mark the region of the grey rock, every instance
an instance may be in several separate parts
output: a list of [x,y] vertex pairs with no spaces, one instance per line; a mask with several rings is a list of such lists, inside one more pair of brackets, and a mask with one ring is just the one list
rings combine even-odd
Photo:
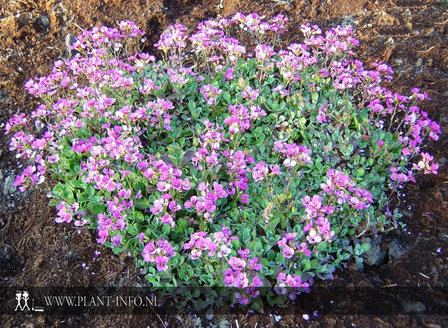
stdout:
[[390,243],[388,254],[389,252],[389,257],[392,262],[396,261],[401,258],[401,257],[407,250],[407,248],[400,244],[398,240],[395,240]]
[[395,60],[395,64],[398,65],[402,65],[404,61],[402,59],[398,58]]
[[65,43],[69,57],[75,56],[74,55],[79,52],[72,50],[69,48],[76,42],[76,38],[71,34],[68,34],[65,39]]
[[1,168],[0,170],[0,181],[4,180],[3,179],[3,174]]
[[384,260],[386,256],[386,251],[382,250],[380,245],[381,245],[382,238],[381,237],[377,237],[370,240],[371,247],[369,251],[368,251],[362,255],[365,264],[373,266],[377,266],[381,264]]
[[424,313],[425,309],[426,311],[426,306],[422,303],[418,301],[416,301],[402,300],[402,306],[405,313]]
[[192,320],[192,321],[194,328],[202,328],[203,326],[202,327],[202,322],[200,317],[197,317]]
[[35,328],[35,325],[32,323],[24,323],[20,325],[20,328]]
[[350,15],[344,15],[342,19],[342,21],[341,26],[346,27],[350,26],[354,26],[358,23],[354,17]]
[[13,194],[17,189],[17,187],[13,185],[14,181],[14,176],[12,175],[7,177],[6,178],[4,183],[3,192],[5,196]]
[[225,319],[223,319],[217,323],[217,327],[220,328],[230,328],[232,327],[231,323],[227,320]]
[[42,16],[41,19],[41,23],[46,27],[48,27],[50,25],[50,21],[48,17],[46,16]]
[[0,275],[4,277],[10,277],[15,275],[19,273],[21,268],[21,264],[20,262],[13,253],[12,249],[8,246],[4,246],[0,248]]

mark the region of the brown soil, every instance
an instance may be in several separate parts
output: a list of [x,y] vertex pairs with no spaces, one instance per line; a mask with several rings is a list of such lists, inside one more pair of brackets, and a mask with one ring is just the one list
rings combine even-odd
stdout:
[[[353,24],[362,45],[358,52],[360,58],[367,63],[380,60],[390,63],[397,74],[391,86],[393,91],[407,93],[411,87],[420,87],[433,98],[423,106],[430,116],[441,123],[445,135],[436,143],[431,144],[430,149],[441,165],[439,176],[420,178],[417,184],[407,188],[405,201],[401,204],[407,229],[390,233],[383,238],[382,248],[387,251],[392,242],[397,243],[406,251],[397,259],[388,257],[378,266],[358,271],[351,264],[343,271],[338,271],[332,284],[339,286],[379,287],[396,284],[410,286],[447,286],[448,234],[448,183],[446,159],[448,155],[448,3],[444,0],[398,0],[394,1],[352,0],[223,0],[219,10],[220,0],[201,1],[191,0],[0,0],[0,125],[16,112],[30,112],[37,103],[24,91],[23,83],[32,77],[48,74],[55,60],[67,55],[65,40],[67,34],[78,35],[80,30],[102,25],[115,26],[119,20],[132,19],[147,32],[148,51],[166,26],[177,21],[192,28],[201,20],[221,15],[229,16],[238,11],[245,13],[256,12],[270,16],[283,12],[291,19],[288,40],[295,40],[299,24],[307,20],[326,28],[344,22]],[[49,205],[44,191],[23,194],[0,192],[0,247],[2,258],[0,274],[4,286],[84,286],[110,283],[121,286],[132,286],[142,280],[130,259],[116,257],[108,250],[98,246],[89,231],[78,232],[71,227],[53,224],[54,211]],[[357,315],[347,316],[323,315],[306,322],[302,318],[284,315],[278,323],[272,314],[228,315],[225,327],[423,327],[448,327],[448,316],[413,315],[375,316]],[[84,316],[4,315],[0,321],[0,327],[163,327],[162,321],[170,321],[169,327],[190,327],[201,325],[194,316],[186,313],[175,316]],[[4,186],[17,167],[17,162],[8,150],[8,138],[0,135],[0,191],[4,191]],[[94,252],[99,248],[102,254],[96,262],[92,260]],[[82,263],[86,263],[89,269],[82,268]]]

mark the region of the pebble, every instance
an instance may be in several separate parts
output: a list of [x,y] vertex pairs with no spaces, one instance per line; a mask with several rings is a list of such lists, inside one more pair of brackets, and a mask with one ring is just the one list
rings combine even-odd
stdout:
[[357,25],[358,23],[353,16],[349,15],[344,15],[343,18],[341,25],[344,27],[353,26]]
[[11,176],[6,177],[4,184],[3,190],[3,194],[6,196],[14,193],[17,189],[17,187],[13,185],[14,181],[14,176],[11,175]]
[[395,63],[396,65],[400,65],[403,64],[404,61],[402,59],[398,58],[396,60],[395,58]]
[[386,256],[386,252],[380,247],[382,239],[381,237],[377,237],[370,241],[371,246],[370,250],[363,254],[364,262],[368,265],[374,266],[378,266],[382,263]]
[[50,25],[50,21],[48,17],[46,16],[42,16],[41,19],[41,23],[46,27],[48,27]]
[[418,301],[416,301],[402,300],[402,306],[405,313],[413,313],[415,314],[422,313],[426,310],[426,306],[422,303]]
[[220,328],[230,328],[232,327],[231,323],[227,320],[226,319],[222,319],[218,324],[217,327]]
[[73,56],[78,52],[70,49],[71,45],[76,42],[76,38],[71,34],[68,34],[65,39],[65,43],[67,50],[68,54],[69,52],[69,57]]
[[400,244],[398,240],[395,240],[391,242],[389,248],[389,257],[392,262],[394,262],[401,258],[403,254],[407,251],[407,248]]

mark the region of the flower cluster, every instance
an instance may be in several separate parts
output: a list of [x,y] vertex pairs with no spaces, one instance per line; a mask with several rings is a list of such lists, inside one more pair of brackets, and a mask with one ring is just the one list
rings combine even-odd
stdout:
[[294,143],[291,144],[279,141],[274,143],[274,150],[288,157],[284,160],[283,165],[288,168],[292,168],[296,166],[301,166],[304,164],[312,162],[310,157],[311,151],[305,147]]
[[217,88],[214,86],[210,84],[205,84],[207,85],[203,85],[200,89],[200,93],[203,95],[204,99],[204,103],[205,102],[210,105],[215,105],[216,103],[217,98],[222,92],[222,90]]
[[305,255],[306,256],[310,256],[312,251],[308,248],[308,244],[305,242],[300,243],[296,242],[295,241],[297,237],[297,233],[286,233],[285,236],[280,239],[277,243],[277,244],[282,252],[282,255],[286,258],[292,258],[295,254],[299,254],[301,253]]
[[223,225],[221,231],[216,232],[212,234],[212,237],[208,237],[206,232],[201,231],[191,235],[189,242],[185,243],[182,247],[186,250],[191,250],[191,259],[196,260],[200,258],[203,253],[207,252],[207,257],[212,257],[216,256],[219,258],[223,258],[228,257],[231,252],[231,241],[239,238],[235,237],[231,237],[231,232],[228,228]]
[[224,124],[229,125],[229,131],[232,135],[239,132],[242,133],[252,127],[251,122],[256,120],[261,117],[266,116],[266,112],[259,107],[254,105],[249,108],[243,105],[230,105],[228,108],[232,115],[224,120]]
[[142,254],[143,258],[145,262],[156,263],[156,267],[158,271],[165,271],[169,268],[167,264],[170,258],[176,255],[175,249],[171,246],[169,242],[162,238],[156,242],[156,244],[152,241],[146,244],[143,249]]
[[369,191],[359,188],[355,188],[356,184],[350,177],[346,175],[342,172],[334,169],[327,170],[327,177],[326,183],[321,184],[321,187],[324,192],[330,195],[336,196],[339,204],[345,203],[349,203],[353,208],[360,210],[366,208],[368,208],[373,201],[372,195]]
[[208,184],[201,182],[197,188],[201,195],[193,196],[187,201],[184,204],[185,209],[195,208],[194,209],[198,215],[202,216],[210,222],[213,218],[214,213],[216,210],[217,200],[219,199],[228,198],[228,193],[224,187],[220,183],[214,182],[212,187]]
[[293,300],[304,291],[307,292],[309,291],[310,284],[306,282],[303,282],[299,275],[295,275],[287,274],[284,272],[280,272],[277,277],[278,284],[274,288],[278,294],[283,295],[287,294],[290,299]]
[[236,292],[234,296],[240,304],[247,304],[249,301],[249,296],[254,298],[259,295],[259,291],[255,288],[263,286],[263,283],[257,273],[257,272],[261,270],[263,266],[259,263],[257,257],[250,258],[250,249],[245,249],[243,250],[238,250],[239,257],[230,257],[228,261],[229,268],[224,271],[224,278],[223,278],[225,286],[241,289],[241,292]]

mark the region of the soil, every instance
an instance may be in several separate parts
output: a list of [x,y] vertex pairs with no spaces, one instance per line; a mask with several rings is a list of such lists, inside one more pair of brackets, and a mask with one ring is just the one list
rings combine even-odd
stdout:
[[[222,0],[201,1],[197,0],[89,0],[82,1],[63,0],[0,0],[0,125],[4,124],[14,113],[31,111],[37,104],[25,91],[23,85],[29,78],[49,74],[54,61],[68,55],[65,41],[68,34],[77,35],[84,29],[102,25],[115,26],[120,20],[131,19],[147,32],[147,51],[154,51],[152,45],[167,25],[178,22],[192,28],[201,20],[219,16],[228,17],[238,11],[245,13],[254,12],[268,16],[284,12],[291,20],[287,40],[296,40],[299,24],[309,21],[325,28],[340,24],[352,24],[361,43],[358,55],[364,62],[383,61],[389,63],[397,74],[390,87],[393,91],[407,93],[413,87],[419,87],[433,98],[422,106],[442,127],[444,134],[439,141],[430,145],[429,149],[440,162],[440,175],[421,177],[415,185],[408,186],[400,206],[405,215],[403,221],[407,226],[384,235],[379,248],[385,256],[374,266],[366,266],[362,272],[350,263],[344,271],[337,271],[334,280],[320,285],[378,288],[388,286],[446,287],[448,282],[448,180],[447,173],[448,143],[448,5],[447,0],[398,0],[394,1],[352,0]],[[54,209],[49,206],[45,191],[35,191],[21,194],[11,186],[12,178],[18,167],[17,161],[8,149],[8,138],[2,135],[0,139],[0,272],[2,286],[83,286],[107,284],[118,286],[133,286],[144,281],[129,258],[114,256],[111,251],[97,245],[90,231],[78,231],[72,227],[53,224]],[[311,315],[309,321],[284,311],[279,314],[273,309],[261,314],[215,316],[212,323],[191,313],[180,313],[176,315],[75,316],[49,315],[1,315],[0,327],[162,327],[167,323],[169,327],[197,327],[213,325],[226,327],[448,327],[448,312],[441,315],[426,315],[405,313],[392,315]],[[102,253],[97,260],[93,260],[94,252],[99,249]]]

